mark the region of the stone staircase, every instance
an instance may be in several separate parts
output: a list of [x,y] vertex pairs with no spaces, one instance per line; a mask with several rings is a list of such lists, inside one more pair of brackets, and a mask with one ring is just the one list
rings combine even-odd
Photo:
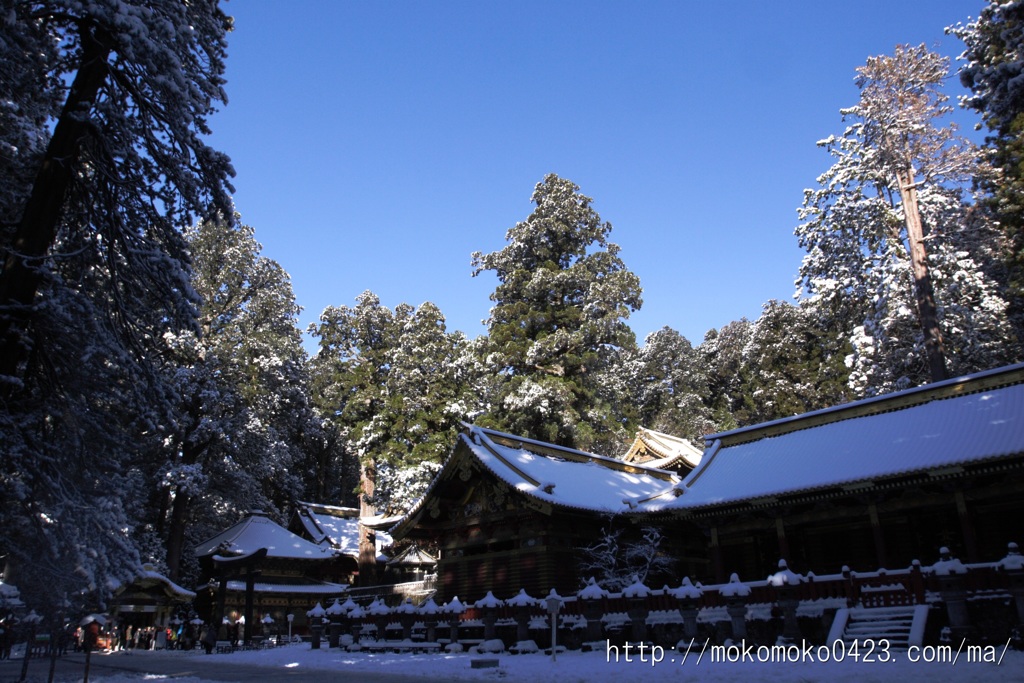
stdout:
[[847,609],[840,609],[837,613],[830,632],[828,642],[843,640],[848,646],[857,643],[862,646],[870,642],[877,643],[882,640],[886,640],[890,647],[898,649],[922,645],[928,610],[928,605],[911,605],[906,606],[867,608],[859,607]]

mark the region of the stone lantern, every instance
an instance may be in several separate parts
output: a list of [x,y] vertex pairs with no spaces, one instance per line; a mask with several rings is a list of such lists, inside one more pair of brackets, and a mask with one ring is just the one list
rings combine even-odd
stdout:
[[948,547],[943,547],[939,549],[940,559],[929,569],[935,576],[938,583],[940,595],[946,606],[951,634],[955,642],[960,642],[969,635],[970,627],[970,620],[967,605],[967,596],[965,583],[967,568],[958,559],[953,557]]
[[526,593],[524,588],[517,595],[505,601],[505,604],[513,608],[515,621],[517,626],[516,633],[516,638],[517,642],[523,642],[529,640],[529,625],[532,609],[539,605],[539,601]]
[[803,576],[789,569],[786,560],[780,559],[778,565],[778,572],[768,577],[768,583],[774,587],[779,605],[784,615],[783,632],[782,636],[789,642],[796,642],[801,636],[796,613],[799,602],[799,585],[805,581]]
[[353,599],[350,594],[345,601],[340,605],[343,612],[343,623],[348,626],[347,632],[351,632],[351,612],[359,606]]
[[391,611],[381,599],[376,599],[367,607],[367,612],[374,621],[376,629],[376,640],[381,641],[386,640],[386,628],[388,624]]
[[450,629],[449,634],[450,643],[454,644],[458,642],[458,629],[461,619],[461,615],[465,612],[466,608],[464,604],[459,601],[458,596],[456,596],[443,608],[447,616],[447,621]]
[[603,633],[603,626],[601,620],[604,609],[604,600],[607,596],[607,592],[596,582],[595,578],[591,577],[584,588],[576,594],[580,600],[584,617],[586,621],[586,639],[589,643],[601,640]]
[[268,639],[272,636],[272,627],[274,623],[273,617],[268,613],[260,620],[263,625],[263,632],[264,636]]
[[411,639],[412,629],[416,619],[416,608],[409,597],[404,602],[393,610],[398,616],[399,621],[402,627],[402,639],[407,641]]
[[328,648],[338,648],[342,627],[342,622],[345,612],[340,603],[339,599],[335,599],[332,605],[325,610],[329,622],[328,627]]
[[440,617],[441,609],[432,598],[429,598],[420,606],[419,611],[423,618],[426,631],[425,638],[427,642],[436,642],[436,629]]
[[726,608],[731,620],[732,636],[735,641],[746,637],[746,620],[747,602],[751,593],[751,588],[745,584],[741,583],[737,574],[733,572],[728,583],[723,585],[719,589],[719,593],[726,602]]
[[323,627],[323,620],[327,612],[318,601],[312,610],[306,612],[309,619],[311,634],[311,649],[320,649],[320,643]]
[[357,604],[348,613],[349,620],[350,619],[352,639],[353,643],[358,644],[363,624],[362,625],[362,620],[365,616],[366,612],[362,607]]
[[630,619],[631,637],[634,642],[643,642],[646,638],[646,619],[650,612],[648,601],[651,590],[634,575],[634,582],[622,590],[622,596],[628,601],[628,615]]
[[998,569],[1006,574],[1008,578],[1008,588],[1014,599],[1016,608],[1018,625],[1024,624],[1024,556],[1020,552],[1017,543],[1010,542],[1008,546],[1008,553],[997,565]]
[[490,590],[483,598],[474,603],[477,608],[482,610],[482,620],[484,624],[484,641],[493,641],[496,637],[496,630],[495,626],[497,618],[498,609],[504,604],[502,600],[496,598]]
[[689,577],[684,577],[681,586],[670,593],[678,600],[678,610],[683,620],[685,636],[691,640],[697,637],[697,617],[699,610],[698,603],[703,594],[701,589],[693,585]]

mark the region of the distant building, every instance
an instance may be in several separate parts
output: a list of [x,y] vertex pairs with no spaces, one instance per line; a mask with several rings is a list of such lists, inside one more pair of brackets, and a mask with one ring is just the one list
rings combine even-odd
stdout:
[[[349,556],[358,562],[359,554],[359,540],[360,530],[366,520],[360,519],[359,509],[299,501],[296,506],[289,528],[293,532],[318,544],[331,547],[341,554]],[[383,551],[393,543],[392,537],[384,531],[374,530],[378,566],[382,572],[389,558]]]
[[627,453],[622,457],[623,461],[675,472],[684,475],[695,468],[700,462],[703,452],[685,439],[646,428],[640,428]]
[[246,623],[254,623],[251,618],[269,615],[279,624],[290,613],[295,615],[295,626],[304,626],[306,619],[305,613],[317,602],[342,595],[350,584],[356,570],[355,559],[328,544],[317,544],[303,538],[274,522],[263,511],[255,510],[233,526],[197,546],[196,551],[202,574],[210,580],[197,588],[196,607],[201,617],[218,621],[225,615],[234,622],[245,613],[248,587],[252,589],[251,597],[253,614],[246,617]]
[[422,581],[436,572],[437,558],[421,549],[417,544],[413,543],[386,561],[384,574],[384,578],[387,583],[402,583]]
[[110,613],[116,613],[120,624],[137,628],[168,625],[180,609],[193,602],[197,594],[180,586],[155,570],[152,565],[146,564],[132,581],[119,587],[114,593]]

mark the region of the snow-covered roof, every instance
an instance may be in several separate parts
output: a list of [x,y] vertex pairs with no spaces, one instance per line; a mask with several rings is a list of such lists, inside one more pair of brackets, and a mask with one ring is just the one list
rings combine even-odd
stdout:
[[554,506],[604,513],[618,513],[633,509],[643,501],[652,498],[677,486],[681,479],[674,473],[520,437],[472,425],[466,425],[466,431],[460,433],[455,450],[424,496],[391,531],[397,536],[402,536],[400,530],[416,519],[439,482],[451,477],[455,477],[465,458],[473,459],[513,489],[534,500]]
[[976,465],[1024,455],[1024,365],[1017,365],[802,415],[707,437],[709,447],[700,466],[684,479],[681,496],[662,496],[643,505],[644,510],[691,509],[762,500],[769,503],[781,495],[829,490],[846,490],[883,483],[887,479],[908,476],[940,476],[959,473],[965,465]]
[[[296,515],[308,535],[315,543],[330,545],[342,554],[358,558],[359,550],[359,524],[367,526],[364,519],[359,518],[359,509],[305,502],[298,502],[296,509]],[[376,551],[394,542],[386,532],[376,531]]]
[[391,565],[427,565],[431,566],[436,565],[437,559],[419,548],[415,543],[405,548],[405,549],[393,558],[390,559],[386,562]]
[[0,604],[10,607],[19,606],[24,606],[24,602],[20,598],[20,592],[18,588],[13,585],[0,580]]
[[631,446],[622,459],[627,462],[634,462],[650,467],[661,469],[673,469],[684,467],[689,470],[694,468],[700,463],[702,451],[685,439],[646,428],[640,428]]
[[320,560],[335,557],[334,549],[325,545],[317,545],[289,531],[272,520],[261,511],[257,510],[230,528],[214,537],[198,545],[195,552],[198,557],[204,557],[215,554],[250,554],[262,548],[267,548],[267,557],[276,558]]
[[313,541],[318,544],[327,544],[336,548],[345,555],[358,556],[359,523],[357,509],[300,502],[296,509],[296,514],[302,525]]
[[136,575],[135,584],[142,586],[160,586],[168,595],[189,600],[195,599],[196,595],[194,592],[184,588],[175,583],[165,576],[154,569],[152,565],[145,564],[142,570]]

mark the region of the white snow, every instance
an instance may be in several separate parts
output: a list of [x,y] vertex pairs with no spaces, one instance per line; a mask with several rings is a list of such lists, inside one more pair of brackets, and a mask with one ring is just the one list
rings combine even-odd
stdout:
[[595,600],[600,599],[608,595],[608,592],[600,587],[595,580],[593,576],[588,581],[587,585],[581,590],[577,594],[579,598],[586,600]]
[[627,598],[644,597],[651,595],[651,590],[638,579],[634,577],[635,578],[634,582],[622,590],[622,595]]
[[[229,663],[263,666],[270,670],[292,673],[300,681],[303,671],[317,670],[336,671],[347,680],[358,680],[360,673],[391,675],[413,682],[422,677],[460,681],[502,681],[506,683],[589,683],[600,680],[613,680],[617,683],[653,683],[659,681],[699,680],[703,683],[762,681],[818,681],[832,683],[875,683],[889,681],[926,680],[932,683],[1011,683],[1024,678],[1024,653],[995,646],[993,655],[1001,664],[968,661],[963,652],[955,665],[951,664],[955,648],[944,662],[909,661],[909,651],[890,650],[891,661],[866,661],[846,658],[841,662],[819,660],[816,648],[806,662],[722,661],[713,659],[711,650],[697,640],[687,649],[652,651],[648,645],[644,652],[609,649],[607,645],[593,652],[560,651],[555,662],[545,654],[498,655],[498,669],[471,669],[472,653],[435,654],[351,653],[335,649],[312,649],[305,643],[268,650],[209,656],[196,652],[136,651],[133,658],[191,658],[200,672],[204,664]],[[97,683],[127,683],[141,678],[90,676]],[[210,679],[197,677],[173,677],[180,683],[202,683]],[[937,651],[918,650],[920,657]],[[750,655],[756,659],[759,650],[751,649]],[[117,653],[105,657],[116,658],[124,655]],[[211,679],[218,678],[211,668]]]
[[1003,570],[1010,571],[1020,571],[1024,570],[1024,556],[1019,551],[1019,546],[1015,543],[1010,543],[1007,556],[1002,559],[998,564]]
[[745,597],[751,595],[751,589],[749,585],[740,582],[737,573],[730,574],[730,579],[728,583],[723,585],[719,588],[720,595],[724,597]]
[[683,579],[680,587],[669,591],[669,593],[678,599],[689,599],[694,600],[698,599],[702,596],[703,592],[701,589],[693,585],[689,577],[688,576]]
[[497,608],[504,604],[503,601],[495,597],[491,591],[488,591],[485,597],[475,602],[475,606],[479,608]]
[[175,595],[190,599],[194,599],[196,596],[195,592],[186,589],[173,582],[165,576],[154,570],[151,564],[144,564],[142,571],[137,575],[137,580],[156,582],[162,584]]
[[785,560],[779,560],[779,572],[768,577],[768,582],[774,586],[797,585],[805,581],[803,576],[790,570]]
[[[540,601],[528,595],[524,589],[520,589],[520,592],[511,598],[505,600],[505,604],[514,607],[528,607],[537,605]],[[488,592],[488,596],[492,593]]]

